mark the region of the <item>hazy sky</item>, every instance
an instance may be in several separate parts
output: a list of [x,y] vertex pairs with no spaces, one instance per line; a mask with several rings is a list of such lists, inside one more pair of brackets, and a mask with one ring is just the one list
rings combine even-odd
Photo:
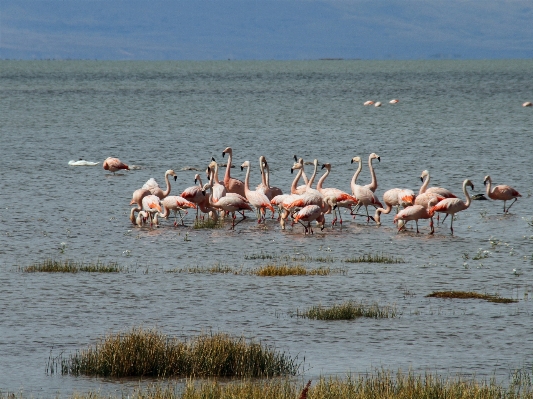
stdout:
[[351,1],[329,0],[222,0],[152,1],[72,0],[1,0],[0,5],[0,59],[141,59],[145,60],[294,59],[342,58],[349,59],[434,59],[533,58],[533,0],[504,1],[432,0],[355,0]]

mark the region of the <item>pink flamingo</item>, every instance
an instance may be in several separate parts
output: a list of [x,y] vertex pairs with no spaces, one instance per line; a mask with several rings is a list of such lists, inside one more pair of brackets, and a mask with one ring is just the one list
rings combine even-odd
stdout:
[[[492,183],[491,178],[488,174],[484,179],[484,184],[486,187],[486,193],[488,197],[494,200],[504,200],[504,213],[507,213],[514,203],[517,201],[518,197],[523,196],[516,190],[508,185],[497,185],[491,189],[491,185]],[[505,207],[506,201],[510,200],[515,199],[507,209]]]
[[244,197],[245,195],[244,183],[240,180],[230,177],[230,172],[232,161],[232,147],[227,147],[222,153],[223,158],[228,153],[228,160],[225,173],[224,180],[224,185],[226,188],[227,192],[236,193]]
[[367,217],[367,221],[368,223],[371,217],[368,213],[368,206],[373,206],[376,208],[380,207],[383,208],[383,206],[377,197],[369,188],[365,186],[361,186],[356,184],[357,179],[362,169],[362,165],[361,158],[358,156],[352,158],[351,163],[358,162],[358,168],[354,174],[351,181],[351,188],[353,196],[358,200],[358,204],[355,214],[361,206],[365,206]]
[[151,220],[151,227],[153,223],[158,224],[157,219],[157,212],[162,213],[161,200],[155,195],[151,194],[142,198],[142,206],[143,210],[147,212],[150,216]]
[[130,221],[134,224],[136,224],[135,212],[139,212],[142,211],[142,202],[143,198],[149,195],[151,195],[150,191],[145,189],[138,189],[133,192],[132,199],[130,203],[130,205],[137,205],[137,207],[131,209],[130,214]]
[[[252,210],[248,201],[244,198],[238,194],[232,195],[228,195],[219,199],[216,204],[210,202],[210,205],[225,212],[227,214],[232,213],[232,229],[234,229],[236,225],[246,218],[244,211],[248,210]],[[239,222],[235,223],[236,215],[235,217],[235,212],[240,212],[243,217]],[[212,194],[208,196],[211,200]]]
[[396,104],[400,101],[397,99],[393,99],[388,102],[391,104]]
[[304,175],[304,162],[302,158],[300,158],[296,162],[291,169],[291,175],[295,169],[299,170],[291,186],[291,194],[297,194],[302,195],[300,194],[306,193],[305,192],[307,188],[308,180],[306,180],[305,185],[297,186],[300,177]]
[[[182,192],[180,196],[185,199],[197,205],[201,204],[205,201],[207,197],[203,189],[203,185],[199,174],[196,174],[194,182],[199,184],[187,188]],[[197,213],[196,217],[198,220],[198,212],[200,208],[196,207]]]
[[[431,219],[430,224],[431,231],[430,234],[434,234],[434,228],[433,224],[432,217],[434,213],[433,208],[429,210],[421,205],[412,205],[404,209],[397,214],[392,222],[396,223],[401,220],[405,222],[407,221],[414,220],[416,224],[417,229],[417,233],[419,233],[418,222],[419,219]],[[399,225],[398,232],[404,227]]]
[[474,185],[469,179],[465,179],[463,183],[463,192],[466,198],[465,202],[458,198],[447,198],[439,202],[430,209],[431,213],[437,212],[441,213],[445,213],[448,215],[452,215],[450,228],[453,236],[453,216],[457,213],[466,209],[470,206],[471,199],[466,190],[466,185],[470,186],[473,191]]
[[166,170],[164,177],[167,187],[165,191],[160,188],[157,182],[154,178],[150,178],[141,188],[149,190],[153,194],[157,196],[161,199],[167,197],[170,193],[171,187],[168,176],[173,176],[175,181],[177,180],[177,174],[172,170]]
[[320,178],[317,184],[317,190],[325,197],[334,196],[336,200],[335,214],[333,219],[332,224],[335,224],[337,220],[337,210],[338,210],[341,226],[343,222],[341,214],[339,207],[349,208],[351,213],[353,206],[357,205],[358,202],[356,198],[341,190],[336,188],[321,188],[325,180],[330,173],[331,169],[331,164],[327,163],[322,165],[322,169],[326,168],[326,173]]
[[[430,176],[428,170],[424,170],[421,175],[420,178],[423,183],[419,190],[419,194],[428,193],[436,194],[442,197],[447,198],[457,198],[452,192],[444,188],[440,187],[432,187],[428,188],[430,180]],[[425,176],[427,178],[424,180]]]
[[[308,205],[304,207],[294,215],[294,223],[300,223],[304,226],[305,230],[305,234],[309,232],[314,233],[311,227],[311,222],[315,220],[321,226],[321,230],[323,230],[325,221],[324,215],[325,211],[330,212],[332,208],[334,211],[337,206],[335,196],[329,196],[324,199],[322,206],[314,205]],[[303,225],[302,221],[307,222],[307,226]]]
[[171,210],[174,214],[174,226],[177,226],[177,213],[179,213],[182,225],[184,225],[183,219],[181,215],[181,210],[185,208],[197,208],[196,204],[189,201],[180,196],[167,196],[162,200],[162,204],[164,208],[164,212],[159,214],[161,216],[167,220]]
[[363,105],[365,106],[369,106],[374,104],[374,101],[370,100],[366,101],[365,101]]
[[240,166],[242,171],[246,166],[247,170],[245,180],[245,191],[246,199],[256,208],[258,217],[258,223],[260,223],[262,218],[264,221],[264,215],[266,207],[267,208],[274,212],[274,209],[270,203],[269,199],[266,196],[263,191],[259,190],[250,191],[249,185],[250,165],[250,161],[246,161]]
[[212,185],[212,202],[215,203],[222,197],[226,196],[227,191],[224,185],[221,184],[218,178],[218,165],[216,161],[212,160],[208,168],[210,172],[210,181]]
[[122,169],[129,170],[129,166],[125,164],[117,158],[109,157],[108,158],[104,160],[103,165],[104,170],[108,170],[114,174],[115,174],[115,172]]
[[398,214],[399,209],[397,209],[401,206],[405,208],[414,204],[415,199],[415,195],[413,191],[408,189],[394,188],[387,191],[383,194],[383,201],[386,205],[385,209],[381,207],[376,209],[374,218],[377,225],[381,225],[380,218],[380,214],[389,214],[394,206],[396,209]]
[[283,194],[282,190],[278,187],[270,185],[270,174],[269,165],[265,158],[263,156],[263,171],[262,171],[265,176],[265,183],[267,188],[265,193],[269,199],[271,199],[278,195],[282,195]]
[[379,163],[380,161],[380,156],[372,152],[369,156],[368,163],[371,176],[371,183],[364,186],[373,192],[375,192],[378,186],[376,177],[374,169],[372,165],[372,159],[377,159]]

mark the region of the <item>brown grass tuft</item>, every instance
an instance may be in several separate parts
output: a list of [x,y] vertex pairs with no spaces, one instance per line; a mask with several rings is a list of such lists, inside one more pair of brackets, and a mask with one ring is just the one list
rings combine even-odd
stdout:
[[515,303],[519,301],[513,299],[500,297],[499,295],[495,295],[483,294],[474,292],[454,291],[441,291],[439,292],[434,292],[425,296],[428,297],[442,298],[455,299],[480,299],[492,302],[499,303]]

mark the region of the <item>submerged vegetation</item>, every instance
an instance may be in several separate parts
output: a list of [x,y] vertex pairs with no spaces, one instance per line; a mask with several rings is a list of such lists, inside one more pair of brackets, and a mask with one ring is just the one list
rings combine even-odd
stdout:
[[182,268],[177,268],[165,271],[168,273],[188,273],[195,274],[193,273],[202,274],[214,274],[218,273],[225,274],[241,274],[242,269],[236,269],[230,266],[221,264],[222,263],[217,263],[212,266],[198,266]]
[[307,255],[298,253],[292,254],[272,254],[265,252],[261,251],[258,253],[254,253],[245,255],[243,259],[250,260],[276,260],[290,262],[288,261],[297,262],[310,262],[327,263],[331,263],[335,262],[336,258],[329,256],[324,256],[314,257]]
[[223,227],[222,222],[223,221],[219,220],[216,221],[210,218],[202,220],[203,219],[195,219],[193,226],[194,229],[217,229]]
[[329,275],[331,272],[330,268],[322,268],[306,269],[303,265],[275,264],[269,264],[259,268],[254,271],[254,274],[261,276],[292,276],[296,275],[300,276],[305,275]]
[[321,320],[350,320],[362,317],[377,318],[391,318],[396,317],[397,312],[395,306],[380,306],[376,303],[369,305],[352,301],[347,301],[329,307],[325,307],[321,305],[314,306],[302,312],[297,311],[297,317]]
[[492,302],[499,303],[514,303],[519,301],[509,298],[504,298],[498,295],[483,294],[474,292],[454,291],[439,291],[427,295],[426,297],[442,298],[457,299],[480,299]]
[[[513,382],[508,386],[501,385],[492,380],[488,382],[478,381],[473,378],[445,377],[430,374],[416,375],[412,372],[405,374],[400,371],[395,374],[389,371],[384,370],[369,374],[351,375],[344,379],[323,377],[306,385],[302,382],[294,382],[287,379],[272,379],[257,381],[246,380],[227,383],[212,381],[197,382],[189,380],[184,386],[176,383],[162,384],[154,384],[144,388],[138,388],[127,397],[131,399],[247,399],[253,398],[272,399],[386,399],[394,398],[403,399],[449,398],[474,399],[533,399],[532,384],[523,381]],[[100,393],[91,392],[86,394],[74,394],[73,399],[97,399],[112,398]]]
[[[265,377],[296,374],[299,368],[295,360],[286,355],[254,341],[230,336],[222,333],[200,335],[184,341],[169,337],[156,330],[147,330],[140,328],[135,328],[128,332],[109,335],[101,338],[95,346],[76,352],[67,359],[53,360],[60,363],[61,374],[83,375],[112,377],[208,377],[215,376],[226,377]],[[49,370],[58,370],[58,365],[49,365]]]
[[354,257],[345,259],[344,262],[351,263],[377,263],[392,264],[405,263],[404,258],[393,257],[389,255],[381,254],[372,254],[368,253],[359,257]]
[[25,267],[19,268],[21,271],[29,273],[39,272],[54,273],[74,273],[83,272],[106,273],[117,273],[126,270],[115,262],[104,263],[98,260],[96,262],[90,263],[79,262],[71,260],[60,260],[48,259],[41,262],[30,265]]

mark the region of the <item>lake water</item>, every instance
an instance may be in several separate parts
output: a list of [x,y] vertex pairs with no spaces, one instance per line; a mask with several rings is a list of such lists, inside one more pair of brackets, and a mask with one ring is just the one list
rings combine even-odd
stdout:
[[[66,355],[94,343],[101,336],[136,326],[155,327],[170,335],[188,337],[207,331],[221,331],[258,340],[302,359],[304,378],[370,371],[375,367],[490,377],[506,382],[512,369],[531,368],[533,356],[533,228],[526,222],[533,219],[533,109],[520,106],[533,98],[533,61],[416,61],[182,62],[0,61],[0,233],[0,391],[21,391],[39,397],[95,390],[120,393],[138,382],[46,375],[48,356]],[[359,154],[365,161],[360,184],[371,182],[366,160],[372,151],[382,158],[375,163],[380,198],[388,188],[403,187],[419,191],[421,171],[429,169],[433,185],[445,187],[462,197],[462,181],[470,177],[477,193],[483,192],[483,176],[490,174],[495,184],[510,184],[524,195],[504,217],[501,202],[475,201],[454,222],[455,236],[450,235],[448,220],[429,237],[427,223],[421,222],[421,234],[396,232],[392,215],[383,215],[381,228],[344,214],[345,224],[304,237],[301,226],[282,231],[274,219],[259,227],[251,217],[235,229],[192,229],[192,211],[185,218],[189,227],[174,227],[166,220],[159,229],[133,228],[128,218],[131,193],[152,176],[162,184],[165,170],[174,169],[179,177],[171,189],[176,195],[193,184],[195,172],[184,167],[205,168],[213,155],[219,161],[224,147],[233,146],[235,165],[250,159],[252,185],[259,183],[258,157],[265,154],[271,168],[271,183],[289,191],[293,154],[333,165],[326,186],[350,190],[349,181],[356,168],[349,160]],[[244,257],[262,253],[315,258],[303,262],[306,267],[343,268],[345,275],[265,278],[251,275],[167,273],[171,269],[220,264],[250,270],[269,261]],[[398,318],[327,322],[290,317],[292,312],[318,304],[331,305],[348,299],[397,307]],[[63,274],[23,273],[20,268],[49,258],[82,261],[116,261],[130,271],[116,274]],[[514,304],[432,299],[425,296],[436,290],[477,291],[520,299]],[[80,159],[101,162],[111,155],[139,168],[113,177],[100,167],[72,167],[67,161]],[[346,258],[383,253],[406,260],[402,264],[345,263]],[[369,99],[384,102],[381,108],[362,106]],[[235,167],[231,174],[244,180],[244,173]],[[334,258],[334,262],[320,264],[318,257]],[[485,258],[474,260],[479,251],[488,251]],[[401,101],[394,106],[387,102],[394,97]]]

